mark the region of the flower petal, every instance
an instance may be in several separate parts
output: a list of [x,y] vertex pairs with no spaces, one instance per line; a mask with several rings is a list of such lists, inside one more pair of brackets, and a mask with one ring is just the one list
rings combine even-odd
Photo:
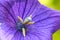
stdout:
[[[39,7],[43,10],[40,10],[40,13],[39,11],[38,13],[39,10],[35,9],[37,10],[34,12],[33,18],[32,16],[34,22],[36,22],[34,24],[29,26],[28,29],[29,33],[33,34],[34,36],[34,34],[38,36],[40,39],[41,40],[52,40],[52,34],[58,30],[59,29],[60,29],[59,25],[60,27],[60,18],[59,20],[60,16],[60,12],[53,10],[50,9],[42,5],[42,6]],[[48,36],[49,36],[49,37],[48,38]]]
[[[0,3],[0,23],[2,23],[2,25],[0,27],[0,35],[2,39],[3,40],[28,40],[26,39],[31,40],[52,40],[52,34],[59,29],[60,23],[60,18],[59,20],[60,16],[60,12],[55,11],[48,8],[42,5],[37,1],[35,0],[31,0],[33,1],[29,0],[28,1],[26,0],[19,0],[21,1],[17,0],[12,0],[14,1],[4,1]],[[16,23],[17,20],[18,20],[17,17],[18,16],[22,17],[24,19],[28,16],[32,14],[33,15],[32,18],[35,23],[34,24],[29,26],[27,30],[27,31],[25,39],[21,34],[21,32],[18,32],[15,27],[16,27],[16,24],[15,25],[14,22]],[[33,2],[34,2],[34,3],[33,4]],[[12,3],[13,3],[13,4],[12,5]],[[1,10],[1,8],[2,8],[2,9]],[[1,32],[1,30],[2,30],[2,31]],[[7,36],[8,36],[8,37],[7,38]],[[48,36],[49,36],[49,37],[48,38]]]

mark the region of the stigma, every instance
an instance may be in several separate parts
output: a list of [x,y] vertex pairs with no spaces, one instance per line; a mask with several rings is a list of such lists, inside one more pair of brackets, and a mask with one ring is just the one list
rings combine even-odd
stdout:
[[19,24],[18,22],[18,28],[17,26],[18,30],[22,31],[23,36],[25,37],[26,35],[26,28],[28,28],[24,25],[30,25],[35,23],[32,21],[32,15],[28,16],[30,17],[26,17],[24,21],[23,20],[19,15],[18,18],[20,22]]

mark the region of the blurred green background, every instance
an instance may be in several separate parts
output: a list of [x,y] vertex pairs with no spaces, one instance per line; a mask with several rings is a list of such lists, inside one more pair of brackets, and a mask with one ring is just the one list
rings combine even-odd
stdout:
[[[60,0],[39,0],[41,4],[45,5],[46,6],[55,10],[59,10],[60,12]],[[53,34],[53,40],[60,40],[60,30],[59,30]]]
[[40,2],[41,3],[46,6],[48,6],[48,7],[56,10],[60,10],[60,0],[39,0]]

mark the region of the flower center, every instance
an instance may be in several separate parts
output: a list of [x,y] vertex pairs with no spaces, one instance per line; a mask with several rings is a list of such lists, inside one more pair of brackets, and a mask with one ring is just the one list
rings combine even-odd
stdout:
[[22,28],[25,28],[26,30],[26,26],[20,22],[17,24],[17,30],[21,32],[22,32]]
[[31,15],[28,17],[23,21],[23,19],[22,18],[18,16],[18,18],[20,21],[17,25],[17,30],[23,33],[23,37],[24,36],[26,35],[26,31],[27,27],[26,25],[34,24],[34,22],[32,22],[32,15]]

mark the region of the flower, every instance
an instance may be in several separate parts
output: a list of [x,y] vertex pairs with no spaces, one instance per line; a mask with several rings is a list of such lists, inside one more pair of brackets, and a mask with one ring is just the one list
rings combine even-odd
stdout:
[[52,34],[57,31],[60,27],[59,28],[60,24],[60,18],[59,20],[60,16],[60,12],[56,11],[46,7],[47,6],[45,6],[41,4],[36,0],[12,0],[14,1],[10,0],[1,0],[0,3],[0,36],[1,40],[52,40]]

